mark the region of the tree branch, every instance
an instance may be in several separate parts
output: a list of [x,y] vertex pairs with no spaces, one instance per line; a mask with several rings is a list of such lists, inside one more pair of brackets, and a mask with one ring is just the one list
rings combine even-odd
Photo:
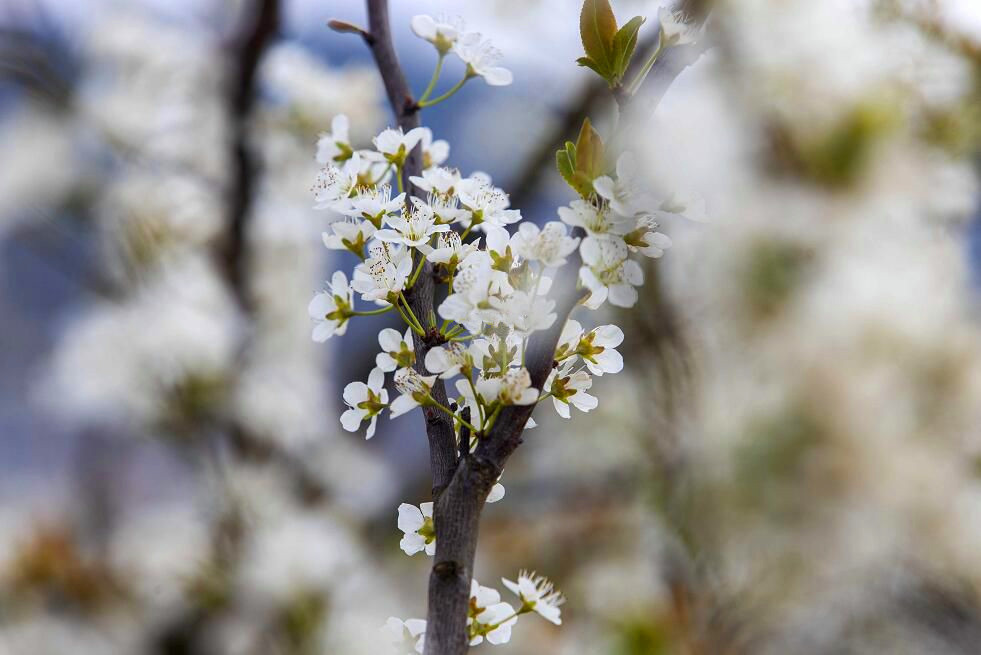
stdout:
[[[369,30],[362,34],[365,43],[369,46],[382,79],[390,104],[399,127],[407,131],[420,125],[419,111],[395,52],[389,22],[388,0],[366,0]],[[456,440],[452,419],[434,407],[425,407],[424,412],[433,480],[433,498],[438,497],[449,481],[456,463]],[[434,308],[434,283],[432,265],[426,262],[412,290],[405,295],[413,312],[427,327]],[[416,146],[407,158],[403,170],[403,186],[411,196],[414,188],[408,178],[421,175],[421,146]],[[434,329],[425,338],[419,337],[414,338],[416,358],[415,368],[422,374],[427,374],[424,363],[426,352],[439,341]],[[434,399],[445,406],[448,402],[445,386],[442,380],[437,380],[432,389]]]

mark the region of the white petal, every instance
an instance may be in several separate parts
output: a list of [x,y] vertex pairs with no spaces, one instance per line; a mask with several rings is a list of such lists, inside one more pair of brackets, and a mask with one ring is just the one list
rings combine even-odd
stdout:
[[494,503],[499,501],[504,498],[506,491],[503,485],[497,482],[492,488],[486,500],[487,503]]
[[413,32],[419,37],[428,40],[435,39],[436,35],[436,22],[431,16],[425,15],[417,15],[412,17],[410,24]]
[[352,432],[356,432],[359,428],[362,421],[363,412],[355,409],[348,409],[340,416],[340,421],[345,430]]
[[502,67],[490,67],[483,70],[483,76],[487,84],[494,86],[506,86],[512,84],[513,80],[513,75],[511,71]]
[[409,533],[404,535],[400,542],[400,548],[407,554],[411,556],[420,552],[426,548],[425,539],[417,534]]
[[393,419],[406,413],[419,406],[419,404],[411,395],[405,394],[395,399],[389,407],[390,417]]
[[[376,393],[380,393],[383,392],[384,374],[380,368],[374,368],[369,374],[367,386]],[[383,398],[383,402],[388,399],[386,394]]]
[[418,507],[407,503],[402,503],[398,508],[398,517],[397,524],[399,529],[407,533],[414,533],[424,525],[424,518],[422,513]]
[[378,336],[378,341],[382,349],[383,350],[390,353],[399,351],[402,340],[402,335],[397,331],[391,328],[386,328],[381,330]]
[[346,403],[353,407],[362,402],[368,399],[368,387],[365,383],[358,381],[354,381],[345,386],[342,396]]

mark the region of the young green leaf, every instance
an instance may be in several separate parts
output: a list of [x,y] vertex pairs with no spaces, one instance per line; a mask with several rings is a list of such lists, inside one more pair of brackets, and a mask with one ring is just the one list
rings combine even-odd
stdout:
[[615,72],[615,59],[614,42],[617,32],[617,23],[609,0],[584,0],[580,18],[580,28],[582,41],[585,53],[594,65],[590,66],[603,77],[612,82]]
[[575,165],[576,171],[588,177],[589,184],[597,177],[603,174],[605,151],[602,140],[587,117],[584,121],[575,146]]
[[640,16],[636,16],[620,28],[615,37],[614,41],[615,63],[615,69],[617,80],[622,79],[628,68],[636,47],[638,38],[638,31],[646,19]]

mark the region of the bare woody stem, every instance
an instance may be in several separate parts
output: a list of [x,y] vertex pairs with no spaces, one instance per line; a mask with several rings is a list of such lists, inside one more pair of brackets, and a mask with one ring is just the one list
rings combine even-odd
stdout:
[[[420,126],[418,106],[413,97],[395,51],[390,29],[387,0],[366,0],[368,19],[368,31],[362,35],[371,51],[380,74],[397,123],[404,131]],[[448,483],[456,462],[455,437],[452,419],[434,407],[423,408],[425,416],[433,481],[433,494],[435,499]],[[413,314],[424,321],[431,316],[434,306],[434,282],[431,263],[425,262],[412,289],[405,295]],[[435,327],[423,325],[425,336],[414,339],[417,371],[426,375],[424,363],[428,349],[440,341]],[[421,175],[422,165],[421,147],[417,146],[408,156],[401,171],[402,186],[410,195],[414,191],[409,177]],[[449,405],[443,380],[437,380],[431,392],[434,399],[444,405]]]
[[[434,523],[437,535],[434,563],[430,574],[425,655],[462,655],[468,651],[467,616],[480,517],[486,498],[514,450],[521,444],[524,427],[536,405],[504,407],[490,431],[482,436],[475,451],[469,454],[470,430],[461,428],[461,443],[458,454],[452,418],[434,406],[424,408],[433,479]],[[369,29],[360,33],[370,48],[381,76],[398,125],[405,131],[420,125],[419,105],[413,98],[395,52],[390,30],[387,0],[366,0]],[[533,385],[541,390],[553,366],[553,357],[563,325],[581,296],[576,290],[579,261],[577,256],[571,260],[557,277],[553,291],[559,299],[558,319],[551,329],[534,334],[524,359]],[[434,304],[434,281],[431,265],[426,263],[407,298],[413,313],[419,317],[431,317]],[[417,370],[424,374],[425,353],[442,339],[436,326],[424,325],[426,336],[415,340]],[[421,153],[418,145],[409,156],[402,170],[402,183],[408,194],[413,192],[410,177],[421,173]],[[438,379],[431,392],[434,400],[444,406],[448,405],[444,383]]]

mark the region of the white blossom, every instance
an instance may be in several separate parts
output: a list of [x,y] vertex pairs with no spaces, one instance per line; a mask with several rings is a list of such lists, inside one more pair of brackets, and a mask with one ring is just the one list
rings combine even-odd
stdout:
[[480,377],[476,383],[476,388],[479,395],[488,402],[499,402],[504,405],[529,405],[535,403],[540,392],[531,385],[531,379],[527,368],[521,367],[509,368],[502,376],[488,378]]
[[400,396],[394,400],[390,408],[390,418],[395,418],[427,402],[433,385],[437,376],[423,376],[413,369],[409,368],[402,368],[395,372],[394,381]]
[[353,303],[353,293],[349,286],[346,275],[341,271],[335,271],[326,290],[315,295],[308,306],[308,312],[314,323],[312,337],[315,342],[324,342],[334,335],[342,336],[346,331]]
[[315,202],[314,209],[330,209],[335,210],[345,206],[347,199],[351,196],[358,185],[361,168],[361,159],[359,153],[355,153],[339,167],[330,162],[318,172],[313,188]]
[[399,655],[409,655],[413,653],[422,654],[424,649],[424,640],[427,622],[421,619],[410,619],[403,621],[395,617],[389,617],[382,629],[391,644],[399,649]]
[[361,294],[362,299],[366,301],[380,301],[391,302],[391,297],[403,291],[412,271],[412,260],[408,250],[395,245],[377,241],[370,249],[370,257],[356,267],[351,285],[354,290]]
[[407,214],[395,215],[387,217],[386,222],[392,229],[384,228],[377,231],[374,238],[391,243],[401,243],[408,247],[424,249],[434,235],[451,230],[448,224],[437,224],[435,214],[427,205],[420,203],[414,203],[414,207]]
[[451,230],[439,234],[437,238],[436,247],[426,255],[427,259],[433,263],[446,265],[449,269],[454,269],[464,260],[479,248],[479,240],[465,244],[458,233]]
[[502,57],[501,52],[490,44],[490,40],[484,40],[481,34],[474,32],[470,32],[459,38],[453,46],[453,52],[459,56],[467,65],[467,76],[481,76],[488,84],[494,86],[503,86],[510,85],[514,79],[510,70],[497,65]]
[[464,23],[460,17],[449,17],[442,16],[437,18],[427,15],[417,15],[412,17],[410,24],[412,30],[415,35],[433,44],[439,52],[445,53],[452,48],[464,31]]
[[508,195],[501,189],[493,186],[490,182],[482,178],[472,176],[457,183],[457,194],[462,206],[469,210],[470,216],[462,221],[465,227],[473,226],[477,229],[482,229],[482,224],[500,227],[522,220],[520,211],[509,209],[510,203]]
[[560,207],[557,211],[562,222],[574,227],[581,227],[590,235],[622,235],[627,233],[635,226],[635,221],[632,216],[623,216],[610,210],[608,206],[598,206],[593,203],[579,199],[571,202],[569,207]]
[[638,218],[638,226],[635,230],[625,237],[625,241],[630,251],[639,253],[645,256],[653,258],[660,258],[673,243],[667,235],[657,231],[659,225],[652,216],[646,215]]
[[620,216],[629,217],[651,209],[651,200],[641,190],[637,179],[635,158],[631,152],[624,152],[617,160],[615,181],[609,176],[600,176],[593,181],[593,186],[597,194],[609,203],[610,208]]
[[424,502],[417,507],[407,503],[401,504],[398,508],[398,527],[404,534],[400,544],[401,549],[410,556],[423,551],[430,556],[435,555],[436,545],[436,534],[433,521],[433,502]]
[[375,147],[385,160],[400,166],[404,163],[405,158],[421,140],[424,134],[424,128],[418,127],[411,129],[407,134],[400,128],[387,128],[380,133],[372,140]]
[[527,336],[536,331],[548,329],[554,322],[557,315],[553,310],[555,306],[555,301],[550,299],[542,299],[525,291],[517,290],[505,298],[494,296],[489,298],[490,305],[500,312],[501,320],[520,335]]
[[520,571],[517,583],[503,578],[502,583],[520,598],[524,607],[537,613],[547,620],[557,625],[561,625],[560,605],[564,603],[564,599],[560,592],[554,589],[553,585],[548,579],[533,572]]
[[375,233],[376,228],[369,220],[348,219],[332,222],[328,228],[332,231],[322,233],[322,239],[326,248],[333,250],[349,250],[359,255],[363,254],[365,245]]
[[585,392],[592,386],[592,377],[584,370],[572,371],[575,362],[569,359],[557,369],[553,369],[545,386],[546,391],[551,394],[551,398],[557,413],[563,418],[569,419],[571,415],[570,410],[570,405],[574,406],[581,411],[588,412],[598,406],[598,398]]
[[566,263],[566,257],[576,250],[581,239],[568,236],[566,227],[562,222],[552,221],[546,223],[540,231],[536,224],[528,222],[523,222],[519,225],[518,230],[511,238],[510,243],[515,253],[522,258],[532,261],[540,261],[544,267],[560,267]]
[[580,279],[591,293],[585,303],[588,308],[595,309],[608,299],[611,304],[620,307],[631,307],[637,302],[638,292],[634,287],[643,284],[643,271],[637,263],[627,258],[628,249],[622,238],[608,237],[586,237],[580,248],[583,264],[580,270]]
[[376,357],[376,366],[384,372],[391,372],[399,368],[411,367],[415,361],[415,353],[413,347],[412,328],[407,328],[405,334],[401,335],[395,330],[391,328],[385,328],[379,332],[378,340],[383,352],[379,353]]
[[459,268],[454,279],[452,292],[439,306],[437,311],[442,318],[455,321],[463,325],[472,333],[478,333],[483,323],[495,324],[501,320],[500,312],[490,304],[492,277],[491,267],[487,257],[469,257]]
[[506,643],[510,640],[512,627],[517,621],[517,616],[513,607],[508,603],[501,601],[500,593],[495,589],[480,585],[476,580],[472,578],[471,586],[470,602],[468,614],[468,628],[471,635],[470,645],[474,646],[482,643],[485,637],[490,644],[497,645]]
[[321,164],[327,164],[331,162],[341,162],[351,157],[353,153],[349,138],[349,122],[347,116],[343,114],[338,114],[331,121],[331,132],[322,133],[317,142],[316,160]]
[[366,439],[370,439],[374,435],[378,415],[388,404],[388,392],[384,387],[384,374],[380,368],[374,368],[369,375],[367,384],[357,381],[349,383],[343,391],[343,399],[350,408],[341,415],[341,422],[345,430],[353,432],[358,430],[362,422],[368,420],[369,424],[366,435]]
[[466,375],[473,366],[473,358],[470,352],[470,348],[459,343],[451,343],[440,346],[435,346],[428,351],[425,358],[426,369],[431,373],[436,374],[442,379],[449,379],[462,373]]
[[449,158],[450,148],[448,141],[442,139],[434,140],[432,132],[429,128],[424,127],[420,142],[422,150],[422,164],[424,171],[429,169],[429,168],[442,165]]
[[411,176],[410,179],[413,185],[424,191],[444,196],[452,195],[462,179],[459,170],[440,166],[435,166],[422,171],[422,176]]
[[355,195],[339,206],[337,211],[347,216],[362,218],[370,221],[376,227],[380,227],[385,217],[399,211],[403,206],[406,194],[402,193],[393,198],[391,197],[392,189],[389,184],[380,184],[370,187],[361,186],[356,189]]

